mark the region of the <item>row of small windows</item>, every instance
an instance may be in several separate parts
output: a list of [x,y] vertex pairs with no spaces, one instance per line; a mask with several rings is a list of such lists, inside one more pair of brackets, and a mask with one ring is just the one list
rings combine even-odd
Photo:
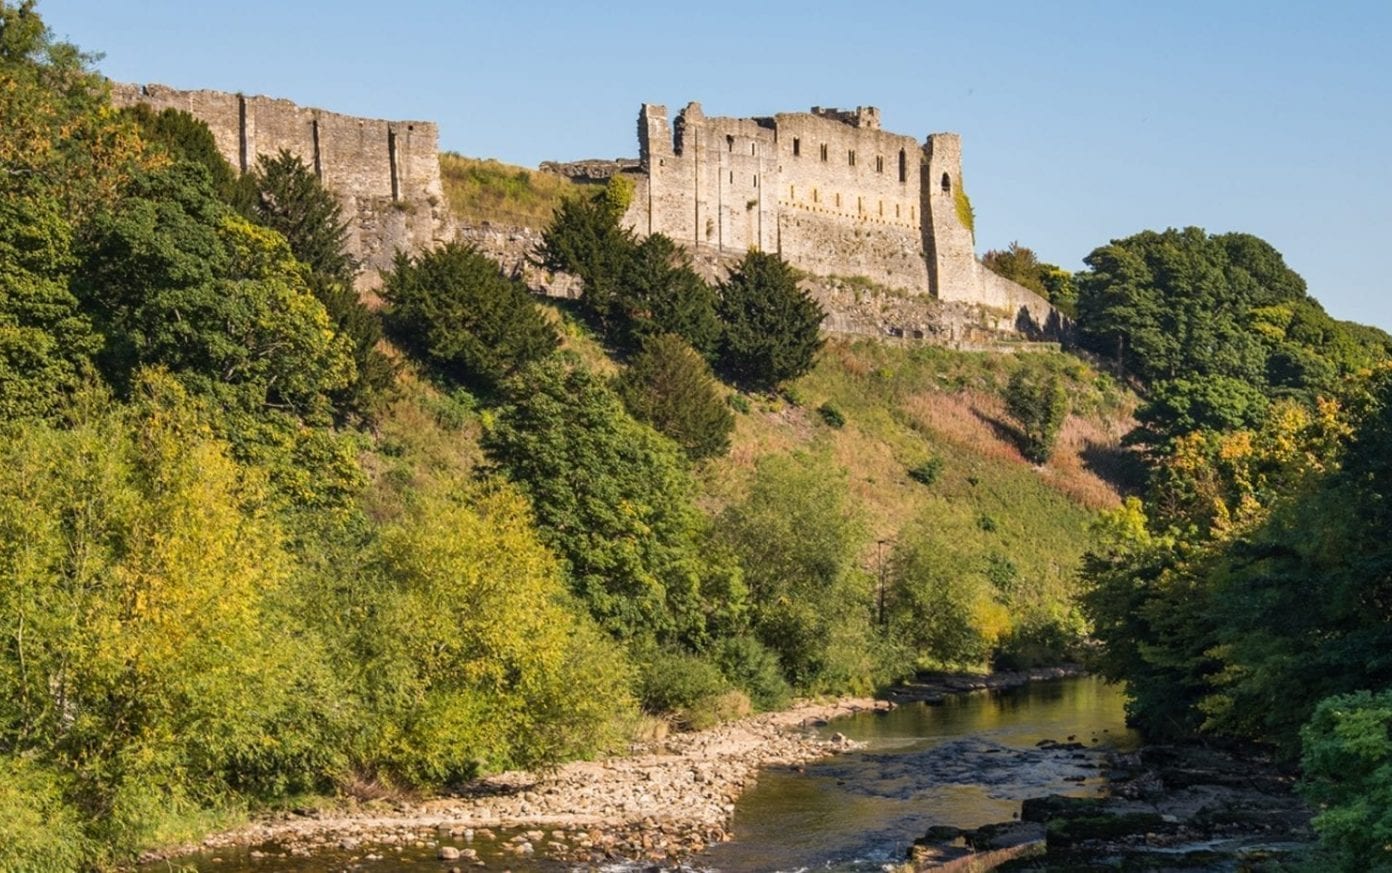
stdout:
[[[818,188],[812,188],[811,195],[813,203],[821,203]],[[863,198],[857,196],[857,209],[860,214],[865,214]],[[836,192],[833,196],[835,207],[840,208],[842,204],[842,195]],[[796,186],[789,185],[789,200],[796,200]],[[901,205],[894,204],[894,218],[901,218]],[[878,204],[878,213],[882,218],[885,213],[884,203],[881,199]],[[915,208],[911,206],[909,210],[909,217],[912,221],[915,217]]]
[[[900,183],[907,182],[907,154],[902,148],[898,155],[898,174]],[[792,141],[792,153],[795,158],[801,156],[801,145],[800,138],[794,137]],[[826,163],[829,159],[829,152],[828,145],[824,143],[820,145],[820,160]],[[847,152],[848,165],[852,167],[856,166],[856,151],[852,149]],[[883,156],[877,156],[875,163],[876,172],[884,173],[884,161]]]
[[[758,175],[752,175],[751,187],[758,187],[759,183],[759,179]],[[735,184],[735,175],[733,171],[730,171],[728,175],[728,180],[731,185]]]

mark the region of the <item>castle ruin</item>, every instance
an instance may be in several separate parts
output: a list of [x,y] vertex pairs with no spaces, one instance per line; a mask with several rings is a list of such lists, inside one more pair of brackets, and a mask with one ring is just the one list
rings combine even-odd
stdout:
[[751,248],[776,253],[795,266],[818,276],[863,277],[889,289],[1001,311],[1008,327],[1030,335],[1056,335],[1061,320],[1050,304],[1035,293],[986,269],[975,257],[973,231],[960,219],[958,204],[962,189],[960,137],[953,133],[933,134],[925,142],[883,130],[878,108],[861,106],[852,111],[815,107],[808,113],[785,113],[759,118],[707,117],[693,101],[670,122],[665,106],[643,104],[638,122],[640,156],[634,198],[624,221],[640,235],[662,233],[691,248],[739,255]]
[[354,117],[298,105],[286,100],[206,90],[187,91],[156,85],[112,84],[112,103],[118,107],[142,103],[157,111],[172,108],[185,111],[207,124],[223,157],[241,173],[254,168],[259,156],[275,157],[282,148],[299,157],[340,199],[348,226],[348,251],[362,266],[357,283],[361,289],[378,285],[380,270],[390,270],[396,251],[423,251],[446,238],[448,223],[440,177],[437,126],[423,121],[389,121]]

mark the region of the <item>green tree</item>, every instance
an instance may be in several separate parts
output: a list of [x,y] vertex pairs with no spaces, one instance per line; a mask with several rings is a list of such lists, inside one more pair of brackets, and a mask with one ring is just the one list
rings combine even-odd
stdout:
[[646,338],[663,333],[678,335],[709,360],[713,361],[722,329],[716,311],[715,290],[692,270],[689,256],[669,238],[661,234],[652,234],[634,247],[619,284],[618,297],[624,323],[625,345],[638,346]]
[[632,183],[616,175],[605,188],[588,196],[573,197],[564,200],[545,232],[537,253],[537,263],[549,270],[569,273],[580,278],[583,282],[581,303],[607,331],[622,323],[621,288],[636,246],[633,234],[620,224],[632,195]]
[[869,578],[855,564],[866,534],[864,524],[849,498],[845,473],[805,456],[771,456],[760,461],[747,498],[723,511],[716,523],[717,540],[740,559],[749,593],[749,617],[755,636],[777,655],[787,680],[802,690],[840,690],[866,686],[877,672],[870,618],[872,595]]
[[1007,412],[1021,427],[1023,439],[1023,452],[1028,459],[1039,464],[1046,463],[1054,451],[1060,431],[1068,413],[1068,397],[1061,380],[1055,375],[1042,376],[1020,368],[1013,373],[1008,383],[1005,394]]
[[211,131],[205,122],[182,110],[167,108],[158,112],[145,104],[135,104],[120,111],[134,121],[147,144],[154,144],[164,149],[173,160],[194,163],[204,167],[208,172],[214,189],[224,201],[232,202],[238,181],[236,172],[219,151]]
[[383,674],[376,693],[381,730],[372,757],[410,785],[443,785],[507,767],[535,767],[605,750],[620,739],[620,721],[634,710],[624,653],[602,636],[587,615],[572,610],[559,564],[538,540],[525,499],[505,486],[450,483],[450,487],[428,489],[400,520],[383,530],[371,574],[377,579],[379,624],[371,630]]
[[381,294],[388,304],[386,320],[391,333],[401,344],[439,369],[451,380],[491,391],[512,374],[551,354],[558,344],[557,334],[519,282],[501,274],[497,264],[472,247],[451,243],[415,257],[398,254],[393,272],[387,276]]
[[1321,812],[1312,820],[1323,847],[1330,852],[1340,871],[1392,871],[1392,690],[1374,693],[1363,691],[1329,698],[1321,702],[1300,734],[1303,742],[1301,793]]
[[358,378],[341,395],[342,403],[365,412],[374,398],[391,383],[394,368],[378,346],[384,335],[380,318],[363,303],[353,284],[359,266],[348,252],[348,229],[340,202],[301,159],[283,148],[275,157],[262,155],[244,180],[243,215],[283,235],[296,259],[309,268],[308,285],[325,307],[337,331],[350,341]]
[[30,423],[0,445],[0,726],[0,754],[25,756],[66,775],[59,788],[86,823],[89,837],[119,858],[161,836],[162,818],[182,806],[216,803],[234,791],[260,788],[255,772],[274,771],[303,790],[315,784],[325,760],[303,750],[322,746],[304,732],[276,731],[273,726],[297,693],[317,693],[301,681],[317,655],[272,607],[292,569],[276,522],[262,511],[259,478],[231,461],[226,444],[210,437],[176,382],[156,375],[139,381],[135,406],[116,410],[89,399],[66,430]]
[[1146,401],[1136,413],[1140,427],[1127,436],[1128,443],[1145,445],[1153,452],[1164,453],[1176,438],[1197,431],[1226,431],[1253,428],[1261,424],[1268,408],[1268,398],[1259,388],[1241,380],[1223,376],[1192,380],[1183,378],[1163,380],[1154,384]]
[[681,338],[670,333],[649,338],[618,381],[617,389],[630,413],[672,439],[693,459],[716,456],[728,451],[734,418],[706,361]]
[[791,267],[775,254],[750,251],[719,288],[718,313],[724,325],[720,356],[721,368],[737,382],[759,389],[772,389],[779,384],[809,371],[822,344],[819,332],[825,314],[820,305],[798,287],[797,278]]
[[139,366],[163,365],[199,393],[219,398],[227,407],[252,412],[282,411],[309,418],[325,416],[332,408],[330,396],[353,382],[355,371],[347,340],[333,330],[327,313],[306,284],[304,271],[279,233],[255,226],[234,214],[214,197],[205,171],[195,165],[179,164],[137,176],[128,199],[117,209],[94,218],[75,287],[106,339],[102,365],[115,384],[127,386]]
[[532,502],[544,540],[565,562],[573,590],[605,629],[622,639],[698,640],[704,633],[707,609],[724,610],[725,604],[703,602],[702,582],[707,570],[699,554],[702,519],[692,503],[693,486],[675,444],[628,416],[619,399],[601,380],[582,370],[568,371],[555,361],[538,363],[520,373],[506,385],[509,402],[497,415],[496,423],[485,435],[484,446],[492,462],[522,488]]
[[919,520],[901,531],[889,561],[886,617],[891,635],[917,658],[927,658],[939,663],[976,665],[985,662],[995,641],[995,634],[988,617],[999,609],[995,599],[1000,596],[983,573],[973,567],[974,562],[934,536],[932,521]]

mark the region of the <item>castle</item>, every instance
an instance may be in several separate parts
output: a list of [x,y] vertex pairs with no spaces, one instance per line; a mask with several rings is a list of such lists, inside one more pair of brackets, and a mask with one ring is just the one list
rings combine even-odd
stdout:
[[[753,248],[776,253],[812,276],[866,280],[887,290],[872,312],[856,311],[824,286],[818,292],[829,313],[827,328],[882,335],[925,337],[933,333],[960,342],[966,321],[975,320],[989,330],[1057,339],[1064,326],[1058,313],[1038,295],[989,271],[977,259],[962,186],[960,140],[956,134],[933,134],[924,142],[882,130],[879,110],[864,106],[851,111],[822,108],[758,118],[708,117],[692,102],[671,121],[662,105],[643,104],[638,119],[639,161],[588,161],[543,167],[592,183],[618,172],[634,180],[634,197],[623,221],[639,235],[661,233],[722,263]],[[183,91],[159,85],[112,84],[112,101],[117,107],[138,103],[187,111],[207,124],[223,157],[242,173],[285,148],[302,159],[342,201],[350,253],[363,266],[357,283],[363,291],[375,287],[398,251],[421,251],[455,238],[478,243],[510,268],[525,271],[535,233],[491,229],[457,226],[445,205],[439,165],[437,126],[428,122],[363,119],[300,106],[285,100],[205,90]],[[934,301],[970,308],[975,314],[948,325]],[[555,292],[556,283],[533,282]]]
[[643,104],[638,119],[639,153],[634,199],[624,219],[638,234],[662,233],[692,248],[740,254],[752,248],[777,253],[792,264],[817,276],[863,277],[890,289],[1007,312],[1015,330],[1034,335],[1057,335],[1061,321],[1049,303],[1031,291],[986,269],[975,257],[973,232],[962,186],[960,138],[954,133],[933,134],[924,142],[882,130],[879,109],[861,106],[852,111],[815,107],[808,113],[785,113],[759,118],[706,117],[698,103],[690,103],[670,123],[665,106]]
[[185,111],[207,124],[223,157],[241,173],[253,169],[259,156],[275,157],[282,148],[290,151],[315,171],[327,188],[339,197],[348,226],[348,252],[362,265],[358,287],[369,288],[378,284],[379,271],[390,270],[396,251],[421,251],[449,238],[449,222],[440,178],[437,125],[422,121],[389,121],[361,118],[300,106],[286,100],[206,90],[185,91],[154,84],[146,86],[112,83],[112,104],[121,107],[143,102],[157,112],[169,108]]

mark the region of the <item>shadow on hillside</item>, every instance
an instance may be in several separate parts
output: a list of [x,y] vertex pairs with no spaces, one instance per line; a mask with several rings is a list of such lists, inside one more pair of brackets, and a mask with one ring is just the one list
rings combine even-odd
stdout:
[[972,414],[981,422],[991,429],[993,436],[997,439],[1011,446],[1023,455],[1024,447],[1024,438],[1022,433],[1013,425],[1002,419],[984,412],[972,405],[971,410]]
[[1139,456],[1131,449],[1115,443],[1102,443],[1088,439],[1078,453],[1084,468],[1105,482],[1122,496],[1139,495],[1145,480],[1145,468]]

